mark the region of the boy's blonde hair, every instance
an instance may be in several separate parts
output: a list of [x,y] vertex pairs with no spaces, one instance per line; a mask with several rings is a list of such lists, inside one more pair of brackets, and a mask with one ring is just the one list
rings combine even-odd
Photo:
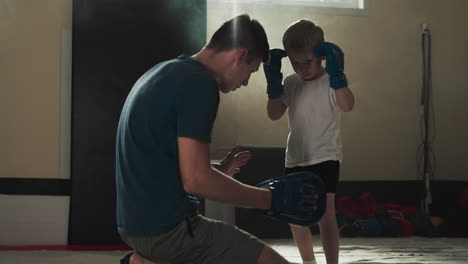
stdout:
[[324,35],[323,30],[312,22],[306,19],[302,19],[295,22],[288,27],[283,36],[282,40],[284,48],[287,52],[304,52],[312,50],[317,44],[324,41]]

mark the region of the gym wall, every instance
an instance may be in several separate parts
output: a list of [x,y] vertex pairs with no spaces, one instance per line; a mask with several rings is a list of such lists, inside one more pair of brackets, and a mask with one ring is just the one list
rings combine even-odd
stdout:
[[[344,157],[341,180],[348,181],[364,181],[417,180],[417,149],[422,140],[420,133],[420,108],[422,69],[421,24],[427,23],[432,32],[432,51],[433,109],[435,113],[436,136],[433,148],[436,158],[436,180],[468,180],[465,162],[467,158],[468,141],[464,140],[468,130],[467,114],[468,82],[465,63],[468,59],[468,53],[462,52],[468,44],[468,34],[460,34],[460,26],[468,23],[464,10],[468,10],[468,2],[461,0],[446,1],[430,0],[394,0],[390,1],[370,0],[368,15],[359,16],[326,14],[317,12],[313,7],[289,6],[285,0],[281,6],[241,4],[228,8],[212,0],[208,0],[208,37],[225,20],[238,13],[247,12],[265,26],[271,47],[282,47],[281,39],[284,32],[290,24],[302,18],[311,19],[323,28],[326,40],[338,43],[345,53],[345,69],[351,89],[355,95],[356,103],[353,111],[342,115],[342,133]],[[266,113],[267,96],[264,74],[260,71],[252,76],[248,86],[228,95],[223,95],[215,127],[213,144],[216,149],[226,149],[235,144],[265,146],[285,146],[288,132],[287,115],[277,122],[269,120]],[[294,73],[287,59],[284,64],[284,76]]]
[[[206,38],[210,36],[221,23],[235,15],[245,12],[258,19],[265,27],[272,47],[281,47],[281,37],[288,24],[305,16],[323,26],[327,40],[339,43],[346,55],[346,72],[356,99],[356,107],[353,112],[343,114],[343,138],[345,159],[342,170],[342,181],[410,181],[416,178],[416,149],[420,142],[419,111],[421,68],[420,23],[429,24],[433,34],[433,97],[437,134],[434,149],[437,159],[436,179],[442,181],[468,181],[464,164],[468,142],[463,137],[468,131],[468,124],[465,120],[468,106],[464,102],[468,95],[465,63],[468,53],[461,52],[468,44],[468,37],[460,32],[460,26],[468,23],[463,11],[468,8],[468,3],[463,0],[442,1],[430,0],[396,0],[388,1],[372,0],[368,16],[339,16],[315,13],[312,8],[292,7],[241,7],[233,9],[214,8],[208,0]],[[51,244],[68,244],[68,221],[71,185],[65,156],[71,151],[68,143],[66,120],[71,117],[71,105],[61,105],[69,99],[66,86],[71,86],[71,37],[73,0],[60,0],[22,1],[0,0],[0,124],[0,210],[5,213],[0,218],[0,245]],[[223,150],[235,144],[271,146],[284,146],[288,130],[286,117],[276,122],[269,121],[266,115],[265,79],[261,71],[253,75],[249,86],[223,97],[214,133],[213,150]],[[293,71],[285,62],[285,76]],[[186,21],[181,14],[173,19]]]
[[59,244],[67,244],[70,184],[69,177],[70,126],[71,56],[72,0],[13,1],[9,0],[0,0],[0,95],[0,212],[0,245]]
[[0,245],[61,244],[121,244],[115,225],[114,146],[117,121],[123,102],[136,79],[153,65],[184,53],[193,54],[205,44],[206,34],[206,0],[189,1],[179,0],[156,1],[150,0],[127,1],[123,0],[76,0],[15,1],[1,0],[0,5],[0,75],[0,86],[4,95],[0,100],[2,128],[0,132],[2,148],[0,166],[0,209],[5,212],[0,219]]

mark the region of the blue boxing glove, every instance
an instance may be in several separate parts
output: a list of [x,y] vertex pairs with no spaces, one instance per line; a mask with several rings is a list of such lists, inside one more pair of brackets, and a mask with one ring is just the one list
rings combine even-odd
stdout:
[[344,73],[344,54],[340,48],[335,44],[328,42],[321,42],[315,47],[314,54],[316,57],[320,57],[325,56],[326,58],[326,71],[329,76],[330,84],[331,88],[335,89],[335,90],[347,87],[348,85],[346,77]]
[[271,209],[266,211],[260,209],[259,211],[269,216],[278,220],[285,221],[292,224],[304,226],[309,226],[318,222],[324,214],[326,209],[326,189],[324,184],[320,178],[311,172],[298,172],[275,178],[265,181],[257,185],[258,187],[270,190],[272,193],[272,202]]
[[283,76],[281,72],[281,62],[282,58],[287,56],[286,50],[278,49],[271,49],[270,52],[270,57],[268,63],[264,63],[263,66],[264,71],[267,81],[267,94],[270,99],[274,99],[282,97],[284,93],[284,87],[282,83]]

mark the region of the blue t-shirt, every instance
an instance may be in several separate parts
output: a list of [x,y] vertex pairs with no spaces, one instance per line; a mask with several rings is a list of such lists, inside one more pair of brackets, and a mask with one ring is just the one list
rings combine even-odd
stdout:
[[197,204],[196,198],[184,191],[179,168],[178,144],[177,137],[188,137],[200,139],[210,142],[212,129],[217,113],[219,101],[219,91],[215,80],[198,61],[194,60],[189,57],[180,56],[175,59],[163,62],[155,66],[143,75],[135,84],[128,96],[122,110],[117,131],[116,146],[116,180],[117,202],[117,224],[119,233],[130,236],[157,235],[170,230],[187,217],[195,212]]

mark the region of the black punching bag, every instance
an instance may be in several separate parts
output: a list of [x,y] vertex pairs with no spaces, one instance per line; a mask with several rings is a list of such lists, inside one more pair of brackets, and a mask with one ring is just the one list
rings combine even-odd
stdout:
[[206,40],[206,0],[73,0],[72,68],[72,99],[71,194],[69,228],[69,244],[122,244],[116,229],[115,208],[115,138],[119,115],[126,97],[135,81],[146,71],[159,62],[173,58],[181,54],[193,54],[202,48]]

